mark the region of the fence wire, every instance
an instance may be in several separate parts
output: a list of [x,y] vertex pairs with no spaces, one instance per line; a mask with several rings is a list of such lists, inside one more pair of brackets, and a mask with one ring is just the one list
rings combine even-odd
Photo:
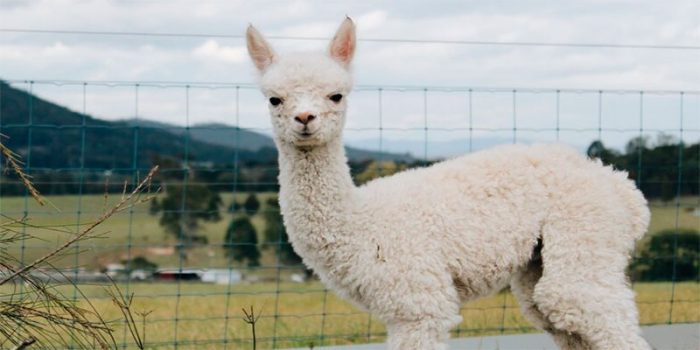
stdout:
[[[249,325],[243,322],[241,309],[253,306],[259,313],[256,340],[259,348],[308,348],[336,344],[354,344],[382,341],[387,334],[381,323],[341,300],[322,286],[290,252],[275,203],[277,166],[269,142],[251,136],[251,132],[270,134],[264,102],[253,85],[209,82],[146,82],[10,80],[0,84],[0,131],[9,145],[24,158],[24,170],[34,177],[35,184],[60,210],[36,206],[18,181],[5,173],[0,180],[0,212],[4,218],[27,217],[33,222],[23,232],[41,237],[41,241],[26,239],[6,250],[17,254],[22,264],[55,247],[66,235],[39,230],[43,227],[73,227],[76,232],[90,219],[96,217],[123,189],[125,180],[134,185],[156,163],[162,168],[155,184],[163,189],[153,204],[129,209],[108,221],[101,238],[79,244],[56,265],[80,284],[83,291],[112,322],[124,350],[135,346],[102,286],[106,282],[98,272],[110,274],[127,293],[134,293],[135,309],[152,312],[145,321],[147,348],[168,349],[202,348],[251,349],[253,340]],[[699,254],[700,202],[700,92],[467,87],[359,86],[352,97],[346,132],[353,175],[358,183],[408,168],[505,143],[564,142],[627,171],[649,199],[653,214],[651,228],[636,249],[630,269],[643,325],[700,322]],[[521,315],[516,300],[507,292],[462,306],[463,322],[452,332],[455,337],[535,331]],[[69,284],[53,281],[78,303],[79,295]],[[252,227],[253,237],[245,236],[245,227]],[[257,149],[250,144],[262,141]]]

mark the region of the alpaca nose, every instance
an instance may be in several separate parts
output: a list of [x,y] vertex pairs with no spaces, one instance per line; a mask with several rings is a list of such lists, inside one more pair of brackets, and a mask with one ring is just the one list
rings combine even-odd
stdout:
[[295,120],[296,121],[306,126],[307,124],[316,118],[317,117],[307,112],[300,114],[294,118]]

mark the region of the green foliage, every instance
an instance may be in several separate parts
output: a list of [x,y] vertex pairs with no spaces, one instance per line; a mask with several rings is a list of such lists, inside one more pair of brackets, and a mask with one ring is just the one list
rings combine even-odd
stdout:
[[138,256],[128,260],[122,260],[122,264],[127,267],[127,272],[135,270],[139,270],[154,271],[158,268],[157,264],[150,261],[146,258],[142,256]]
[[236,198],[234,198],[228,208],[228,212],[231,213],[235,213],[241,209],[242,207],[243,206],[234,199]]
[[596,140],[588,147],[587,151],[587,155],[592,158],[599,158],[603,163],[608,164],[614,163],[615,159],[620,156],[616,151],[609,149],[605,148],[604,144],[600,141]]
[[260,207],[260,203],[254,193],[250,193],[246,199],[243,204],[243,207],[248,215],[252,215],[256,214]]
[[153,197],[150,202],[149,210],[149,214],[154,216],[156,215],[162,210],[160,204],[157,199],[156,197]]
[[274,247],[276,255],[277,255],[281,263],[291,265],[297,265],[302,262],[301,258],[297,255],[289,241],[289,238],[285,229],[279,207],[278,198],[269,198],[266,202],[266,209],[263,215],[265,220],[265,228],[264,235],[266,243],[270,243],[272,244],[265,247]]
[[611,149],[606,148],[601,141],[595,141],[588,147],[588,156],[599,158],[605,163],[628,172],[631,180],[642,179],[637,185],[647,198],[656,198],[666,201],[673,199],[678,195],[700,195],[700,184],[697,180],[700,176],[700,143],[686,145],[665,134],[660,134],[657,142],[653,147],[647,137],[636,137],[629,141],[625,148],[625,153],[621,154]]
[[226,231],[224,247],[226,256],[238,262],[242,262],[247,261],[247,266],[252,267],[259,266],[261,255],[258,246],[257,232],[247,216],[242,216],[233,220]]
[[650,240],[642,249],[639,257],[631,267],[633,276],[640,281],[700,281],[700,231],[687,229],[666,229],[652,236]]
[[220,220],[219,206],[221,205],[221,198],[218,193],[213,191],[206,186],[198,183],[190,183],[186,184],[178,183],[168,183],[163,185],[165,196],[160,203],[160,210],[162,214],[159,224],[165,228],[167,232],[175,236],[179,240],[184,243],[195,242],[201,242],[205,243],[206,237],[196,234],[199,227],[199,221],[207,221],[214,222]]

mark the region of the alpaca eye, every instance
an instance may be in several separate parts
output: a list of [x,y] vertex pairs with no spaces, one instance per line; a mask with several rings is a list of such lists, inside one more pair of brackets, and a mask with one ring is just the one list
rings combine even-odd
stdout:
[[329,97],[329,99],[336,103],[340,102],[343,96],[344,95],[338,94],[334,94]]
[[271,97],[269,100],[270,104],[274,106],[277,106],[281,104],[282,103],[282,99],[275,97]]

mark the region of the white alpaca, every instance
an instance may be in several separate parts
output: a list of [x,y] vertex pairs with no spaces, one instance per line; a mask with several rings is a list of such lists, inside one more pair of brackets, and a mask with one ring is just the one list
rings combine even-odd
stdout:
[[644,234],[650,216],[644,197],[626,177],[563,146],[504,146],[435,164],[427,168],[406,171],[356,188],[351,178],[341,138],[352,81],[349,69],[355,49],[354,23],[348,18],[343,22],[330,45],[328,54],[302,53],[279,57],[256,29],[248,27],[247,42],[250,55],[261,74],[261,89],[267,98],[279,156],[280,206],[293,248],[330,289],[372,313],[387,325],[390,350],[424,350],[445,349],[449,330],[460,322],[460,303],[496,292],[510,284],[530,322],[551,334],[562,349],[650,349],[640,335],[634,297],[624,273],[635,240]]

